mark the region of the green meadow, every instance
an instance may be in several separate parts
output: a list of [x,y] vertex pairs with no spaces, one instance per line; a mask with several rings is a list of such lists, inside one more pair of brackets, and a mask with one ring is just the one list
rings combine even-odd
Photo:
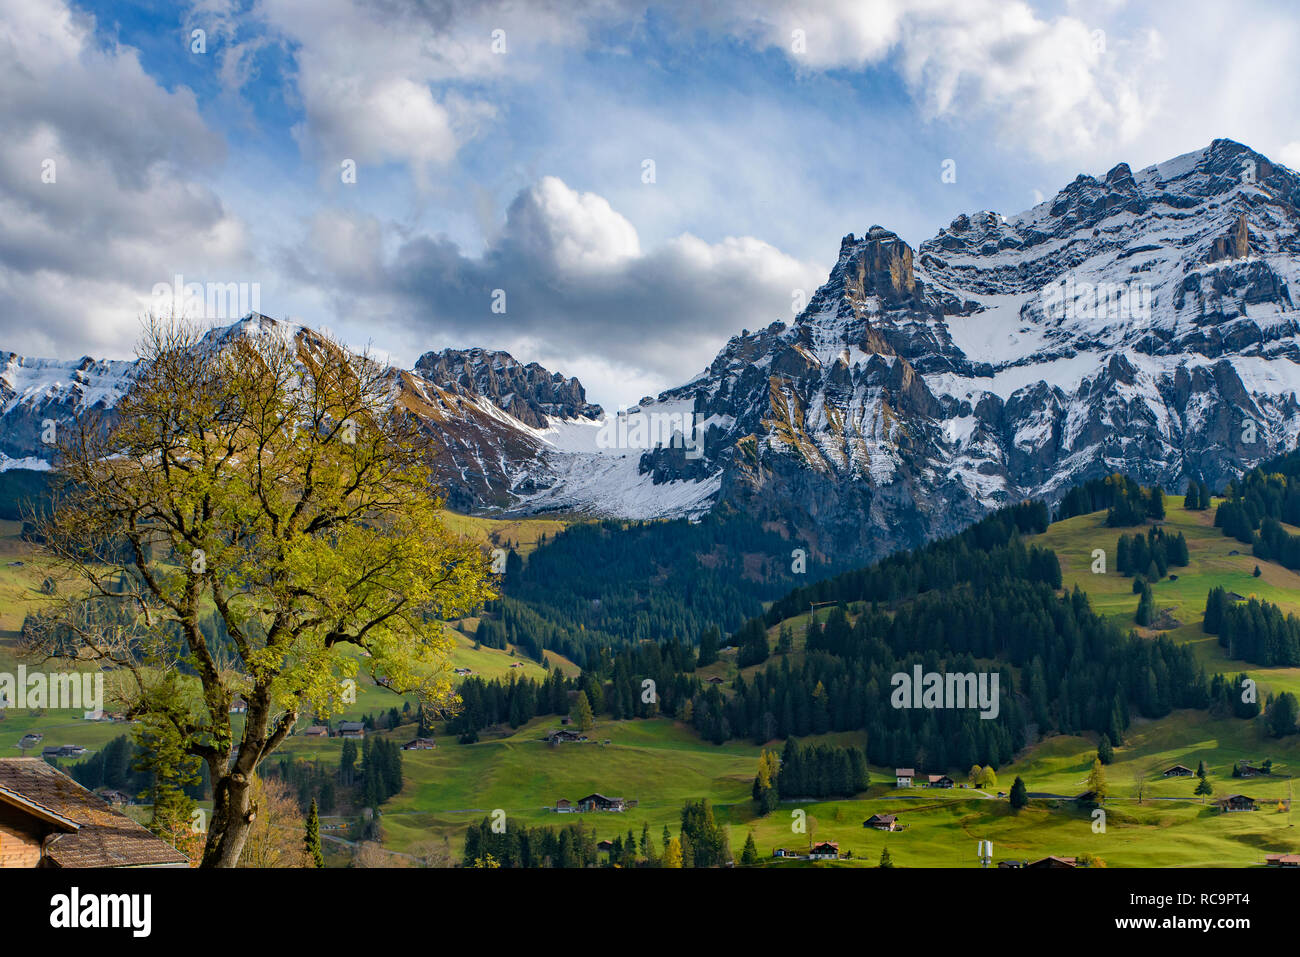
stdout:
[[[1112,867],[1155,866],[1187,867],[1260,866],[1266,853],[1300,851],[1300,837],[1285,806],[1290,794],[1290,777],[1300,765],[1300,737],[1270,738],[1258,722],[1214,719],[1204,712],[1179,711],[1157,721],[1137,720],[1108,768],[1104,832],[1088,807],[1068,799],[1083,792],[1098,742],[1091,736],[1054,736],[1037,742],[997,771],[997,789],[895,789],[893,768],[872,768],[872,786],[854,799],[784,803],[767,817],[756,816],[749,792],[761,748],[744,741],[714,747],[674,720],[598,721],[587,743],[549,746],[543,737],[559,720],[541,717],[518,729],[491,729],[474,745],[460,745],[437,728],[437,750],[404,752],[405,787],[382,808],[383,845],[405,856],[445,842],[459,859],[467,825],[501,809],[515,822],[535,826],[582,822],[603,839],[648,827],[657,847],[665,824],[676,831],[683,802],[708,797],[737,854],[752,831],[765,866],[810,866],[771,858],[776,847],[804,853],[812,841],[835,840],[848,860],[811,866],[875,866],[886,846],[898,866],[976,867],[976,841],[993,840],[996,860],[1091,855]],[[1300,669],[1262,669],[1225,659],[1215,639],[1199,631],[1206,593],[1215,585],[1262,598],[1300,614],[1300,575],[1249,556],[1249,547],[1224,537],[1212,525],[1213,512],[1185,512],[1178,496],[1169,496],[1166,525],[1186,535],[1192,564],[1153,586],[1158,607],[1172,618],[1171,637],[1192,644],[1208,672],[1249,673],[1267,691],[1300,690]],[[1035,540],[1056,550],[1066,586],[1084,588],[1098,612],[1129,629],[1137,603],[1130,580],[1113,570],[1115,543],[1124,529],[1106,529],[1102,512],[1058,522]],[[45,574],[39,553],[6,525],[0,541],[0,671],[15,667],[13,640]],[[0,751],[10,754],[22,733],[41,731],[47,744],[74,743],[93,749],[130,730],[127,725],[86,722],[78,715],[10,711],[0,723]],[[446,625],[453,644],[451,663],[487,678],[544,674],[539,665],[507,651],[473,647],[474,618]],[[463,532],[493,543],[516,542],[524,552],[561,523],[529,520],[496,527],[490,520],[465,518]],[[561,797],[572,801],[594,791],[638,802],[624,813],[558,814],[550,810]],[[402,706],[401,698],[361,678],[357,698],[339,717],[352,719]],[[288,755],[332,765],[340,759],[342,740],[293,736],[282,749]],[[1193,794],[1196,778],[1163,778],[1160,773],[1176,763],[1194,768],[1203,760],[1215,792],[1209,803]],[[1256,812],[1221,813],[1211,801],[1238,792],[1261,802]],[[1028,807],[1015,812],[1003,796],[1018,774],[1035,796]],[[1232,779],[1234,761],[1260,762],[1273,761],[1273,776]],[[887,834],[862,827],[874,813],[896,813],[905,828]],[[736,677],[734,648],[699,676]],[[795,656],[802,655],[807,614],[791,619]],[[859,732],[821,736],[827,744],[863,744]],[[410,722],[382,734],[402,743],[416,733]],[[1094,549],[1106,550],[1107,570],[1093,574]],[[575,675],[576,666],[553,655],[551,665]],[[331,853],[331,863],[344,863],[347,854]]]

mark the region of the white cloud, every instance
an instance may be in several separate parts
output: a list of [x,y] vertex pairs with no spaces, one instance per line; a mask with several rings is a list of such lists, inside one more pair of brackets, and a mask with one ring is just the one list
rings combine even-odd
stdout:
[[170,282],[177,271],[196,281],[258,281],[249,271],[244,227],[201,182],[201,173],[224,156],[224,141],[205,126],[192,93],[181,86],[168,92],[145,73],[134,49],[97,41],[93,19],[56,0],[25,0],[4,4],[0,22],[0,108],[5,134],[0,140],[0,313],[6,317],[4,348],[40,354],[66,355],[71,349],[121,355],[130,351],[154,283]]
[[[1045,157],[1091,152],[1103,143],[1131,140],[1150,118],[1153,107],[1142,91],[1143,70],[1157,51],[1152,36],[1116,37],[1073,16],[1040,17],[1028,3],[1003,0],[843,0],[814,4],[770,0],[733,7],[719,25],[751,37],[759,47],[781,49],[795,65],[812,70],[855,69],[893,63],[928,117],[966,120],[995,126],[997,133]],[[802,31],[803,47],[796,46],[795,31]]]
[[[810,290],[825,279],[826,266],[801,262],[754,237],[728,237],[712,244],[688,233],[644,251],[634,228],[602,196],[575,190],[556,177],[546,177],[524,190],[511,202],[502,236],[479,257],[468,257],[450,241],[378,224],[373,218],[340,210],[316,216],[301,244],[285,254],[292,275],[306,286],[328,291],[336,306],[371,329],[383,324],[385,345],[408,362],[426,349],[474,345],[506,349],[524,361],[536,360],[568,375],[587,369],[594,400],[615,405],[681,382],[707,365],[725,340],[743,327],[757,328],[778,320],[790,321],[793,290]],[[491,311],[494,289],[506,291],[506,314]]]

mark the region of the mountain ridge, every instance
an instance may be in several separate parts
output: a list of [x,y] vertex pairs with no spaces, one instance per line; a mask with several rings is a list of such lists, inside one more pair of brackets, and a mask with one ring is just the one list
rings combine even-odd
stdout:
[[[823,557],[870,559],[958,529],[997,507],[1034,497],[1052,501],[1072,485],[1117,470],[1174,489],[1193,477],[1217,486],[1295,442],[1300,432],[1300,316],[1291,287],[1300,281],[1300,176],[1241,144],[1225,139],[1137,172],[1121,162],[1099,177],[1082,173],[1052,197],[1010,218],[988,211],[961,214],[915,249],[883,226],[845,235],[827,279],[795,318],[731,337],[703,373],[613,415],[587,400],[581,382],[499,351],[475,348],[425,352],[410,370],[394,370],[398,399],[425,422],[437,448],[436,475],[454,509],[514,514],[562,512],[638,519],[693,515],[724,505],[779,527]],[[0,377],[0,464],[41,465],[38,422],[113,403],[130,380],[131,363],[33,360],[9,354]],[[252,316],[216,334],[275,328],[275,320]],[[285,325],[279,332],[301,336],[303,327]]]

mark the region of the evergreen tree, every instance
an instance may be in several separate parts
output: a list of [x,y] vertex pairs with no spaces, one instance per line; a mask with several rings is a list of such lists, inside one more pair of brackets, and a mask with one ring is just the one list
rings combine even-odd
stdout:
[[317,801],[313,798],[311,802],[309,813],[307,818],[304,842],[307,852],[316,868],[321,868],[325,867],[321,842]]
[[1099,746],[1097,753],[1097,757],[1103,765],[1108,765],[1112,763],[1113,757],[1113,748],[1108,734],[1104,733],[1100,736]]
[[740,862],[742,866],[752,866],[757,864],[759,859],[756,845],[754,839],[752,830],[748,835],[746,842],[743,848]]
[[1153,596],[1149,585],[1143,583],[1141,595],[1135,616],[1135,622],[1145,627],[1151,625],[1154,619],[1155,608]]
[[1274,698],[1266,710],[1266,717],[1270,731],[1274,736],[1279,737],[1295,733],[1297,729],[1297,719],[1300,715],[1300,706],[1295,695],[1290,692],[1283,692]]
[[879,861],[879,867],[884,868],[891,868],[895,867],[891,856],[887,846],[882,849]]
[[1027,788],[1021,777],[1017,776],[1014,780],[1009,797],[1010,804],[1013,809],[1020,809],[1026,806],[1029,800],[1028,795]]

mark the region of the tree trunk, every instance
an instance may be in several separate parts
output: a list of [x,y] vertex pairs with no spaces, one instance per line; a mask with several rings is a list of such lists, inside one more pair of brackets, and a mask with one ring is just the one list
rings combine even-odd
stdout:
[[214,807],[202,860],[200,867],[225,868],[236,867],[252,825],[251,798],[251,783],[246,776],[238,772],[231,772],[213,784]]

